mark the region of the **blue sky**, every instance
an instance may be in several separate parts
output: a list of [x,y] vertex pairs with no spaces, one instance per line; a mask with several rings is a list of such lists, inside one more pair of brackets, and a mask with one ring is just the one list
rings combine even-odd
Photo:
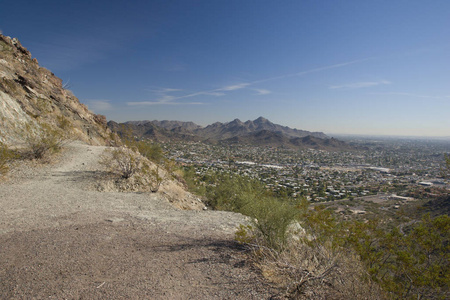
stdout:
[[18,38],[44,66],[68,83],[75,95],[92,110],[116,121],[165,119],[191,121],[204,126],[217,121],[225,122],[238,118],[244,121],[263,116],[274,122],[296,128],[327,133],[430,136],[450,136],[450,1],[301,1],[232,0],[138,1],[47,1],[16,1],[0,1],[0,30],[6,35]]

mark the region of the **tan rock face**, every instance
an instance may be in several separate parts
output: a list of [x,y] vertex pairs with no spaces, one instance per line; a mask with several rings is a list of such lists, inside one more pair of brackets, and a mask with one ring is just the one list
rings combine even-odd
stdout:
[[74,137],[85,141],[91,144],[105,144],[109,137],[110,133],[106,126],[106,117],[90,112],[69,90],[64,89],[61,79],[48,70],[39,66],[37,59],[32,59],[31,53],[17,40],[0,34],[0,140],[9,144],[19,143],[23,136],[23,131],[26,126],[39,130],[40,124],[48,124],[57,128],[62,119],[69,122]]

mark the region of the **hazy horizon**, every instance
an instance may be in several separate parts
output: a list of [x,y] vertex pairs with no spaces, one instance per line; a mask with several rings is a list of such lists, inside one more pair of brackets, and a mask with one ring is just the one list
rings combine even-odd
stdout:
[[65,3],[53,0],[24,3],[18,1],[3,3],[0,13],[0,32],[11,37],[17,37],[39,62],[63,80],[80,100],[96,113],[107,115],[107,119],[121,122],[133,120],[169,120],[190,121],[203,126],[216,122],[228,122],[237,118],[244,121],[262,116],[274,123],[298,129],[340,135],[439,137],[450,137],[450,55],[450,32],[450,1],[382,1],[372,2],[350,1],[195,1],[76,1]]
[[[332,137],[359,137],[376,138],[380,137],[381,138],[398,138],[425,139],[429,138],[431,139],[446,140],[450,140],[450,135],[444,136],[438,136],[440,135],[432,136],[408,135],[401,135],[379,134],[354,134],[350,133],[328,132],[322,132]],[[183,120],[161,119],[153,119],[131,120],[118,121],[116,120],[108,119],[108,121],[113,121],[117,123],[133,122],[134,121],[138,122],[155,121],[168,121],[187,122],[191,122],[202,127],[207,127],[205,126],[211,125],[216,122],[219,122],[224,124],[232,122],[236,119],[238,119],[242,122],[250,121],[254,121],[258,118],[251,120],[250,119],[246,120],[242,120],[236,117],[235,119],[222,122],[218,121],[211,123],[204,124],[200,124],[191,120]],[[292,127],[291,128],[300,130],[304,130],[306,129]],[[286,126],[287,125],[281,124],[276,125]],[[266,119],[264,116],[259,116]],[[269,118],[268,120],[271,122]]]

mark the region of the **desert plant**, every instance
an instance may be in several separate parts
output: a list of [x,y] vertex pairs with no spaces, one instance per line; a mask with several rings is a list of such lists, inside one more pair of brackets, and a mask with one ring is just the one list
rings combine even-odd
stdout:
[[337,250],[333,250],[323,246],[317,247],[309,245],[301,241],[290,242],[281,252],[276,252],[263,250],[260,256],[260,264],[262,271],[279,284],[284,290],[285,296],[291,299],[383,299],[385,298],[380,287],[369,278],[365,273],[364,268],[355,255],[350,251],[343,249]]
[[10,149],[9,148],[7,145],[1,142],[0,143],[0,175],[5,175],[9,170],[8,162],[9,162],[16,157],[16,156],[15,152]]
[[267,197],[255,199],[242,208],[241,212],[252,217],[254,229],[256,228],[256,234],[261,236],[263,245],[267,247],[278,251],[282,249],[286,244],[288,236],[287,230],[289,225],[293,223],[298,213],[295,208],[288,203],[280,201],[273,197]]
[[25,140],[25,144],[26,148],[22,151],[22,157],[32,159],[42,159],[50,154],[58,152],[62,149],[63,145],[68,141],[68,139],[64,131],[60,129],[53,128],[49,125],[44,123],[40,125],[41,129],[39,130],[32,130],[30,125],[26,127]]
[[151,141],[139,141],[135,143],[137,150],[145,157],[151,161],[152,161],[159,164],[164,162],[165,158],[164,159],[164,154],[159,144],[150,142]]
[[432,219],[427,213],[420,222],[412,225],[406,233],[402,233],[398,228],[387,229],[377,220],[366,222],[354,222],[349,225],[347,238],[348,246],[352,247],[360,257],[372,278],[377,282],[395,299],[448,299],[450,280],[449,262],[450,218],[445,214]]
[[109,172],[117,176],[121,179],[133,184],[137,190],[149,190],[152,192],[157,192],[163,183],[167,178],[166,173],[160,166],[152,163],[138,152],[125,146],[123,146],[110,150],[106,150],[104,154],[101,157],[100,164],[106,167]]
[[131,177],[142,168],[142,164],[143,158],[136,152],[126,147],[120,147],[112,150],[109,150],[101,156],[100,164],[106,167],[109,172],[119,175],[122,178],[127,179]]
[[245,177],[237,175],[221,174],[212,174],[208,179],[211,183],[210,187],[207,191],[206,195],[208,199],[207,203],[214,209],[231,211],[245,213],[242,208],[251,203],[256,202],[266,195],[267,195],[267,191],[263,187],[258,181]]
[[149,164],[145,164],[144,166],[145,174],[149,175],[150,180],[149,184],[150,186],[150,190],[152,193],[156,193],[159,189],[166,178],[162,173],[163,172],[158,165],[152,168]]
[[385,299],[386,297],[378,284],[371,279],[357,255],[350,250],[342,248],[331,248],[321,244],[307,243],[307,235],[299,239],[288,239],[282,248],[276,249],[267,246],[267,241],[261,235],[258,228],[248,225],[240,225],[235,234],[235,238],[239,243],[243,244],[251,250],[251,257],[264,276],[282,290],[280,297],[290,299]]

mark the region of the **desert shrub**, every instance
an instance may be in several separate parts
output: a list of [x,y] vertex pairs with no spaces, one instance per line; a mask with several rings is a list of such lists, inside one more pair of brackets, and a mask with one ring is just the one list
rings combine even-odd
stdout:
[[[155,165],[135,150],[123,146],[110,150],[109,148],[101,157],[100,164],[106,167],[107,171],[120,179],[115,182],[119,187],[120,190],[147,191],[157,192],[165,180],[167,179],[166,172],[159,167],[159,165]],[[134,186],[131,189],[130,186]]]
[[253,201],[248,201],[245,206],[242,207],[241,212],[251,217],[253,225],[256,230],[256,234],[260,236],[260,240],[264,246],[280,251],[286,244],[288,236],[288,231],[287,233],[288,226],[294,222],[298,214],[294,207],[288,203],[280,201],[273,197],[266,196],[258,199],[253,199]]
[[185,185],[189,191],[193,193],[202,197],[206,197],[207,191],[206,184],[205,182],[198,180],[200,179],[196,176],[195,169],[192,167],[185,167],[182,171],[181,175],[183,179]]
[[41,159],[45,158],[49,155],[60,151],[65,143],[68,141],[68,137],[64,131],[60,129],[56,129],[47,124],[41,124],[41,130],[32,130],[30,126],[26,126],[25,140],[25,144],[26,148],[22,152],[21,156],[24,158],[33,159]]
[[449,287],[450,283],[450,220],[447,214],[432,218],[428,214],[423,217],[421,221],[411,226],[404,234],[398,228],[386,229],[378,219],[368,222],[354,222],[349,227],[347,240],[349,246],[353,248],[360,257],[372,278],[376,281],[395,299],[448,299],[450,295]]
[[281,287],[284,292],[284,296],[290,299],[381,299],[385,298],[382,291],[377,284],[372,281],[365,273],[364,268],[355,255],[351,252],[342,249],[338,251],[322,246],[312,246],[302,241],[292,241],[280,252],[268,251],[264,248],[259,255],[259,264],[263,273]]
[[253,261],[267,279],[280,288],[281,292],[280,298],[295,299],[387,299],[379,285],[371,279],[357,255],[349,249],[328,247],[332,243],[310,243],[314,239],[306,232],[297,236],[298,238],[288,238],[282,248],[267,247],[267,240],[261,236],[261,230],[251,225],[240,225],[235,234],[235,239],[248,247],[251,251]]
[[139,141],[135,143],[136,145],[137,150],[145,157],[151,161],[152,161],[159,164],[164,162],[164,160],[165,160],[163,151],[160,145],[156,143],[153,143],[149,141]]
[[206,194],[207,199],[207,204],[214,209],[221,210],[225,210],[244,213],[243,208],[247,205],[260,199],[268,193],[258,181],[237,175],[221,174],[214,174],[206,178],[210,185],[207,189]]
[[0,143],[0,175],[4,175],[8,173],[9,170],[8,163],[12,160],[17,157],[16,153],[12,150],[5,144],[1,142]]
[[143,166],[141,171],[143,175],[150,179],[148,183],[151,192],[153,193],[157,192],[166,178],[167,177],[162,174],[164,172],[161,170],[159,165],[154,166],[156,167],[152,167],[148,164],[143,162]]
[[142,168],[143,161],[143,157],[133,150],[126,147],[120,147],[112,150],[109,150],[101,157],[100,164],[106,167],[109,172],[117,175],[122,178],[127,179],[131,177]]

